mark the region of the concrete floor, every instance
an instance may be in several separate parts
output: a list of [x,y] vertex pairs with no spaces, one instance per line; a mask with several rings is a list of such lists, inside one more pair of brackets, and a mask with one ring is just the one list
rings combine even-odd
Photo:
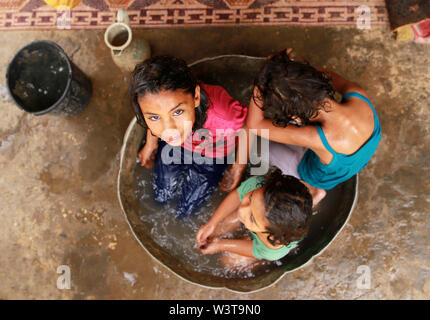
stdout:
[[[49,31],[1,32],[0,37],[0,158],[0,299],[430,299],[429,209],[430,179],[429,155],[430,46],[393,42],[387,29],[375,28],[369,31],[339,28],[264,27],[266,28],[168,29],[135,31],[135,36],[148,39],[155,54],[168,53],[182,57],[190,62],[204,57],[231,53],[263,56],[286,47],[294,47],[298,56],[305,58],[313,65],[331,68],[346,77],[359,83],[366,89],[378,112],[382,125],[383,141],[368,167],[360,175],[358,203],[348,223],[329,248],[305,267],[287,275],[272,287],[253,294],[238,294],[222,289],[214,290],[200,287],[181,280],[147,255],[132,235],[121,211],[116,196],[116,184],[119,165],[119,153],[124,132],[133,115],[128,104],[127,92],[128,78],[113,64],[108,50],[103,41],[103,31]],[[57,42],[92,80],[94,92],[90,105],[80,115],[67,119],[48,115],[37,117],[25,113],[16,107],[4,93],[6,68],[10,59],[20,47],[35,39],[49,39]],[[57,267],[67,264],[71,271],[71,290],[57,289]],[[371,289],[360,289],[357,285],[360,275],[356,269],[362,265],[368,266],[371,273]]]

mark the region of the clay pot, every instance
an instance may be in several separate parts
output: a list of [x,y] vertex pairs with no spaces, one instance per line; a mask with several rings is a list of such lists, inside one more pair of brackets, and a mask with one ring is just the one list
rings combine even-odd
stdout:
[[120,69],[126,72],[130,72],[134,70],[135,65],[149,58],[151,54],[149,43],[143,39],[133,39],[129,18],[125,9],[122,8],[118,10],[117,17],[117,22],[112,24],[106,29],[104,38],[106,45],[110,48],[113,61]]

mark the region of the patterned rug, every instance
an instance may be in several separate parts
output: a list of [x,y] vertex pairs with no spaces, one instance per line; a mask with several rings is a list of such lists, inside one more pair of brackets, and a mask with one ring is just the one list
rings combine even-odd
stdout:
[[[41,0],[0,0],[0,30],[35,29],[103,29],[115,21],[116,10],[120,7],[126,7],[133,28],[209,26],[293,25],[344,26],[356,26],[361,17],[366,13],[371,26],[389,25],[386,7],[384,0],[233,0],[84,0],[72,10],[67,12],[59,12]],[[367,6],[367,11],[356,11],[362,5]]]

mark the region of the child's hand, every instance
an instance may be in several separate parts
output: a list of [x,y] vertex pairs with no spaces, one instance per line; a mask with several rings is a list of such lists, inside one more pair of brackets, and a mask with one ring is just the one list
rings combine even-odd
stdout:
[[293,48],[288,48],[285,50],[287,55],[289,56],[290,60],[294,61],[294,60],[291,56],[290,58],[290,54],[293,50]]
[[221,244],[221,239],[220,239],[217,238],[212,241],[204,246],[199,248],[202,254],[212,254],[222,251]]
[[[293,48],[287,48],[285,51],[287,55],[288,55],[290,59],[290,60],[294,61],[294,58],[293,58],[289,56],[292,51],[293,51]],[[272,58],[274,55],[275,54],[270,54],[268,57],[268,59]]]
[[158,145],[154,145],[152,144],[146,143],[144,147],[139,151],[138,156],[140,160],[142,166],[144,166],[149,169],[153,167],[154,162],[155,158],[155,153],[158,147]]
[[220,184],[220,189],[223,191],[231,191],[237,188],[241,180],[242,176],[246,169],[247,165],[245,164],[238,164],[234,163],[229,169],[227,169],[222,180]]
[[197,233],[196,238],[196,239],[199,249],[207,245],[208,241],[209,238],[214,231],[215,230],[215,226],[209,222],[201,227]]

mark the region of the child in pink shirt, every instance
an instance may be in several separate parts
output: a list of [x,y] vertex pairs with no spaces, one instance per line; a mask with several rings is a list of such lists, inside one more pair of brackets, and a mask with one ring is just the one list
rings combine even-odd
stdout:
[[179,196],[177,216],[187,216],[197,211],[221,181],[224,190],[232,190],[237,186],[246,167],[246,160],[239,164],[239,156],[229,170],[224,173],[231,155],[236,146],[240,147],[236,141],[236,136],[244,125],[247,114],[247,107],[232,98],[222,87],[200,83],[194,76],[184,61],[170,56],[156,56],[137,65],[133,73],[130,88],[130,94],[133,107],[138,123],[147,129],[146,143],[139,153],[141,164],[149,168],[154,167],[153,183],[155,200],[164,203]]

